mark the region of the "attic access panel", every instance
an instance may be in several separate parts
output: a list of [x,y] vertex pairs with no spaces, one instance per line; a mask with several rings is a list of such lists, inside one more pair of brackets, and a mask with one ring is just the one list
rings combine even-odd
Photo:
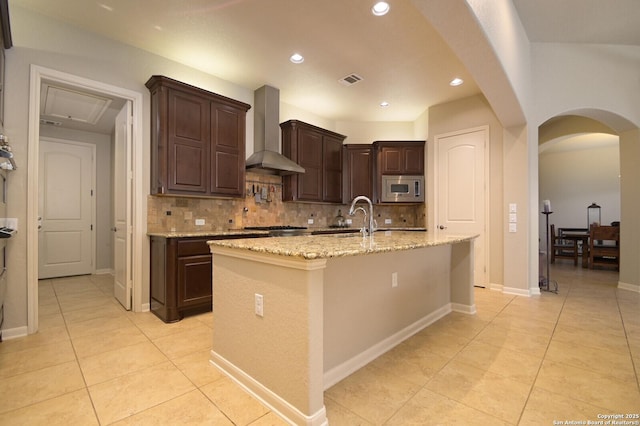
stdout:
[[81,92],[71,89],[44,83],[41,92],[41,116],[45,116],[50,117],[69,120],[93,125],[97,124],[100,119],[110,106],[112,99],[95,94]]

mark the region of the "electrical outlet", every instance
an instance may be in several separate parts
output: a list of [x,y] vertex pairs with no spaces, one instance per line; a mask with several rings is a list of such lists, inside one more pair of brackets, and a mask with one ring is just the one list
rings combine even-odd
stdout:
[[392,279],[392,288],[394,288],[398,286],[398,279],[397,272],[393,272],[391,277]]
[[509,231],[510,233],[514,233],[517,232],[517,224],[515,223],[509,223]]
[[201,226],[205,225],[205,219],[195,219],[195,225],[197,226]]
[[264,317],[264,300],[263,295],[255,293],[255,314],[260,317]]
[[314,219],[310,218],[310,220],[309,218],[307,222],[308,224],[312,224],[314,223]]
[[392,224],[392,219],[385,219],[384,222],[386,224]]

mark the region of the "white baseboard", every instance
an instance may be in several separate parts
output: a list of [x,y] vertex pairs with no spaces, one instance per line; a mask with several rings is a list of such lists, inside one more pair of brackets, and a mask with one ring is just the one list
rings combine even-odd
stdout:
[[107,269],[99,269],[95,270],[94,274],[97,275],[103,275],[107,274],[114,275],[114,270],[109,268],[105,268]]
[[471,305],[467,305],[455,303],[451,303],[451,310],[455,312],[463,313],[472,315],[477,313],[476,306],[475,304]]
[[624,283],[619,281],[618,284],[618,288],[624,290],[640,293],[640,286],[627,283]]
[[495,291],[503,292],[504,285],[500,284],[491,283],[489,289]]
[[26,326],[21,326],[23,327],[19,327],[10,329],[3,329],[2,332],[2,339],[4,340],[8,340],[27,336],[28,334],[28,327]]
[[310,416],[308,416],[303,413],[249,375],[217,353],[212,349],[210,363],[229,377],[251,395],[260,401],[289,424],[294,425],[319,426],[328,426],[328,422],[324,405],[320,410]]
[[141,305],[141,312],[149,312],[150,310],[150,303],[145,303]]
[[334,385],[377,358],[402,342],[451,312],[452,308],[451,304],[448,304],[435,311],[410,325],[378,343],[361,353],[324,373],[323,383],[325,390]]
[[530,293],[529,289],[525,289],[509,287],[503,287],[503,288],[502,292],[505,294],[509,294],[529,297]]

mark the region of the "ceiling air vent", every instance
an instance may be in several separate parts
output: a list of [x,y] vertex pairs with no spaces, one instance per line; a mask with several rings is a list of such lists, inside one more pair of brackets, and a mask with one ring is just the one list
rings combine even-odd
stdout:
[[346,86],[349,86],[355,84],[359,82],[363,79],[362,77],[356,74],[351,74],[339,80],[340,83]]

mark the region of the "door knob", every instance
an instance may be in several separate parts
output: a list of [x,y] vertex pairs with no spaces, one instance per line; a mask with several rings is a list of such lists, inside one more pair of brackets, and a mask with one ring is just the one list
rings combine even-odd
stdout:
[[438,229],[439,228],[441,230],[447,229],[447,227],[442,225],[439,225]]
[[110,229],[114,232],[117,232],[117,227],[113,227]]

